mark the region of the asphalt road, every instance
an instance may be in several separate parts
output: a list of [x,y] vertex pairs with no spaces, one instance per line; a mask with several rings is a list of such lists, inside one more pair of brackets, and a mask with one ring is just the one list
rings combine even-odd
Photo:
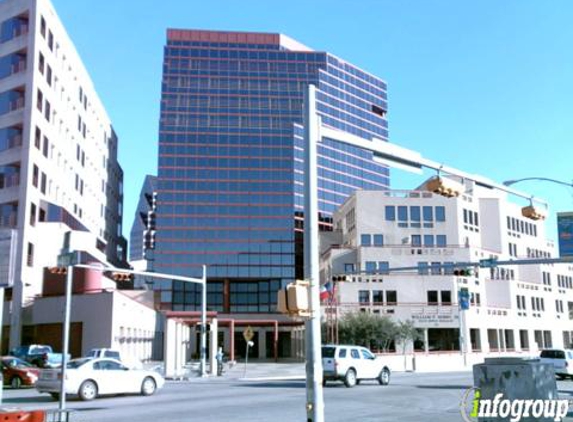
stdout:
[[[68,401],[69,408],[74,409],[71,422],[141,422],[168,421],[172,422],[203,421],[228,422],[281,422],[306,421],[305,406],[306,393],[304,379],[245,379],[220,377],[177,382],[168,382],[164,388],[152,397],[128,396],[100,398],[90,402]],[[376,382],[363,382],[358,386],[348,389],[341,383],[331,383],[324,389],[325,407],[325,418],[327,422],[370,421],[394,421],[415,422],[424,421],[461,422],[460,403],[463,392],[472,385],[472,377],[470,372],[438,374],[394,373],[390,386],[381,386]],[[30,409],[56,409],[59,404],[46,395],[40,395],[33,389],[5,390],[3,406]],[[573,381],[558,382],[560,393],[563,397],[573,396]],[[573,421],[571,417],[566,421]]]

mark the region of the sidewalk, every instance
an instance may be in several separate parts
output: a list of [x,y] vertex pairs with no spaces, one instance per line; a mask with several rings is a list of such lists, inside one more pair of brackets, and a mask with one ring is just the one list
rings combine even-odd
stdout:
[[[224,380],[227,379],[251,381],[272,380],[290,380],[305,379],[305,363],[288,363],[250,362],[246,365],[243,361],[232,364],[225,363],[223,375],[219,377],[210,373],[210,366],[207,367],[207,378],[212,379]],[[200,368],[198,362],[193,362],[186,367],[184,372],[179,377],[167,378],[173,380],[189,380],[202,379],[200,376]]]

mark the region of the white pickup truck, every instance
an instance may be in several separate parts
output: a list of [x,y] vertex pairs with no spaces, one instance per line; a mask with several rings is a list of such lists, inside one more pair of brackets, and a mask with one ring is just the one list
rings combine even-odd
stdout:
[[118,361],[122,361],[120,352],[119,351],[107,348],[95,348],[90,350],[86,356],[86,357],[99,358],[110,358],[118,360]]
[[143,366],[139,360],[122,355],[118,350],[107,348],[94,348],[89,351],[86,357],[97,358],[109,358],[117,360],[121,362],[125,365],[131,368],[136,369],[141,369]]

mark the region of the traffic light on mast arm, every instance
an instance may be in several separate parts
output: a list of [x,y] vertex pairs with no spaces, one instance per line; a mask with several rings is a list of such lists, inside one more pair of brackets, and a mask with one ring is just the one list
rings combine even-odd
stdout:
[[134,275],[130,273],[122,272],[119,271],[115,271],[111,273],[111,277],[114,281],[119,282],[125,282],[132,281],[134,277]]
[[461,268],[457,269],[454,269],[453,274],[456,276],[470,276],[474,273],[473,272],[472,268]]
[[48,268],[49,273],[61,275],[67,274],[67,267],[52,267]]

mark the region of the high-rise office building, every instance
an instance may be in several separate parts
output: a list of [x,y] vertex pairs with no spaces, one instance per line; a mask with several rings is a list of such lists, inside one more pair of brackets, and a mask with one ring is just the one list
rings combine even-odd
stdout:
[[[10,326],[10,346],[19,345],[22,325],[26,324],[26,309],[36,295],[41,294],[44,267],[54,266],[64,240],[64,233],[71,231],[70,246],[83,252],[86,259],[120,265],[125,262],[126,242],[122,235],[122,170],[117,161],[118,139],[82,62],[49,0],[7,0],[0,2],[0,228],[8,230],[17,239],[12,253],[15,258],[14,285],[6,291],[7,299],[12,301]],[[7,281],[4,271],[3,282]]]
[[[157,229],[154,265],[157,271],[198,276],[201,264],[208,265],[208,308],[223,313],[274,313],[277,291],[283,284],[303,276],[302,240],[303,220],[303,98],[308,84],[317,85],[317,108],[323,124],[369,139],[387,140],[387,87],[384,81],[328,53],[315,51],[283,35],[277,34],[183,30],[169,29],[164,54],[159,145]],[[318,146],[320,225],[327,230],[331,227],[333,211],[356,189],[387,189],[389,182],[387,167],[374,161],[372,153],[326,139]],[[161,292],[162,308],[174,310],[194,310],[199,302],[199,290],[192,285],[160,282],[155,285]]]

